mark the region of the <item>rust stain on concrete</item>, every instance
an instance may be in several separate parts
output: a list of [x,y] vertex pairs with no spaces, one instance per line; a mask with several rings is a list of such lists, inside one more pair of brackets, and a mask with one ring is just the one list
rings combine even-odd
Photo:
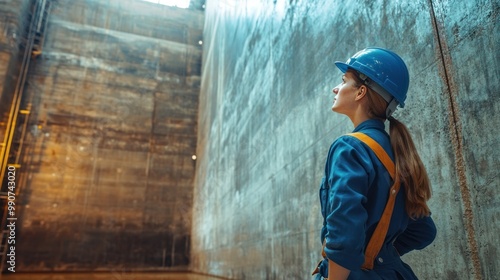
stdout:
[[473,225],[474,215],[472,208],[471,196],[469,188],[467,184],[466,169],[462,139],[463,139],[462,129],[458,111],[459,109],[456,98],[457,88],[452,75],[452,60],[446,39],[442,35],[441,30],[444,30],[443,23],[438,20],[435,13],[435,8],[431,0],[428,0],[431,16],[433,30],[435,39],[438,43],[436,46],[436,52],[442,63],[438,65],[439,71],[439,75],[443,81],[447,88],[447,95],[449,114],[449,123],[452,147],[456,158],[456,169],[464,210],[463,217],[467,238],[468,248],[473,268],[474,279],[479,280],[483,278],[482,275],[478,247],[475,235],[475,230]]

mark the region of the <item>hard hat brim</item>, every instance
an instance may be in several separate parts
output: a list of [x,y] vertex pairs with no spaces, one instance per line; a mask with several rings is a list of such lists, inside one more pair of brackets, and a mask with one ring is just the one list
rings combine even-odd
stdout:
[[348,71],[349,65],[343,62],[337,61],[335,62],[334,62],[337,67],[344,73]]

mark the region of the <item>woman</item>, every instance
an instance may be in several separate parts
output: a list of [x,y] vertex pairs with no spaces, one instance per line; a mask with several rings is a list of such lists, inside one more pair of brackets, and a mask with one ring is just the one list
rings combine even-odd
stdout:
[[[404,107],[409,81],[409,75],[405,64],[399,56],[390,50],[379,48],[367,48],[353,55],[346,63],[335,62],[336,66],[344,73],[341,83],[333,89],[334,97],[332,111],[348,116],[355,128],[353,132],[362,132],[377,142],[395,163],[395,184],[388,171],[374,153],[372,149],[358,139],[349,135],[341,136],[331,145],[325,167],[325,175],[322,181],[320,191],[321,208],[324,220],[321,236],[325,258],[319,265],[317,279],[327,276],[329,280],[344,279],[418,279],[410,268],[399,257],[415,249],[422,249],[432,243],[436,234],[436,229],[426,202],[431,196],[429,179],[409,133],[406,127],[391,116],[397,106]],[[386,235],[382,235],[380,251],[376,255],[372,269],[361,269],[365,262],[365,251],[385,208],[392,184],[399,186],[399,191],[394,194],[395,202]],[[390,135],[385,132],[384,120],[390,120]]]

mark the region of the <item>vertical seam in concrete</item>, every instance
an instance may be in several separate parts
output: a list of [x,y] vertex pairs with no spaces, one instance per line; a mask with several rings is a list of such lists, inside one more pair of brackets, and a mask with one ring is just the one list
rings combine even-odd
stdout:
[[457,173],[464,210],[463,218],[466,232],[468,245],[473,268],[474,278],[478,280],[482,278],[480,261],[473,223],[474,215],[472,209],[471,195],[467,184],[463,145],[462,140],[463,138],[461,126],[459,119],[458,108],[456,97],[453,92],[456,88],[451,71],[448,67],[452,64],[447,45],[444,38],[440,36],[440,26],[435,14],[432,0],[428,0],[430,8],[431,18],[435,38],[438,44],[438,49],[442,65],[438,68],[442,71],[441,76],[446,85],[450,112],[449,118],[451,137],[454,153],[456,158],[455,165]]

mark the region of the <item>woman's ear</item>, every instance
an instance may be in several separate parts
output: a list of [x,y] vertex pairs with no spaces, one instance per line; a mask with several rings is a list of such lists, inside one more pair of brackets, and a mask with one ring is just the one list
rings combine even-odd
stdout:
[[366,96],[368,90],[366,86],[365,85],[361,85],[359,88],[358,92],[356,94],[355,100],[357,101],[362,99],[362,98]]

